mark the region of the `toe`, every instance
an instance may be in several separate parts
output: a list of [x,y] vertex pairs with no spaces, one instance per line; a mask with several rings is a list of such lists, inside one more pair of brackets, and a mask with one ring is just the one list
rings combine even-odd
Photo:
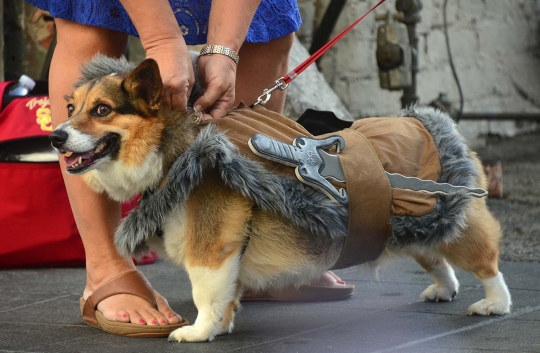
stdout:
[[158,318],[156,318],[153,312],[154,311],[156,311],[152,309],[148,309],[144,310],[140,310],[138,311],[142,316],[144,321],[145,320],[148,326],[159,326],[160,324],[158,320]]
[[168,323],[168,321],[166,317],[162,313],[155,309],[149,309],[150,314],[154,317],[157,322],[158,325],[167,325]]
[[158,311],[162,314],[169,324],[177,324],[182,322],[182,318],[171,309],[167,301],[167,300],[157,293],[156,294],[156,299],[157,307]]
[[344,281],[338,276],[333,272],[331,271],[327,271],[326,274],[332,277],[333,277],[333,279],[337,282],[335,283],[341,284],[345,284],[345,281]]
[[345,282],[331,271],[327,271],[312,285],[328,287],[340,286],[345,285]]
[[102,311],[103,316],[108,320],[113,321],[128,323],[130,322],[130,318],[129,314],[126,310],[120,309],[118,310],[106,310]]
[[182,317],[170,309],[163,312],[168,321],[169,324],[177,324],[182,322]]
[[127,311],[122,309],[118,310],[117,309],[115,316],[115,321],[127,323],[131,322],[130,321],[130,317]]
[[146,325],[147,323],[146,319],[144,318],[142,314],[135,310],[128,310],[129,318],[130,318],[130,322],[134,324],[139,324]]

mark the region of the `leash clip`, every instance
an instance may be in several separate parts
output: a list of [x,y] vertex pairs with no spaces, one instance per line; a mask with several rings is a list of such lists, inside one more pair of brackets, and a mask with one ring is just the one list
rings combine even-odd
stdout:
[[271,99],[273,91],[277,89],[281,90],[282,91],[288,88],[288,83],[285,82],[284,77],[282,77],[275,81],[275,85],[269,89],[265,89],[263,90],[263,94],[258,97],[257,100],[251,107],[253,107],[260,104],[264,105]]

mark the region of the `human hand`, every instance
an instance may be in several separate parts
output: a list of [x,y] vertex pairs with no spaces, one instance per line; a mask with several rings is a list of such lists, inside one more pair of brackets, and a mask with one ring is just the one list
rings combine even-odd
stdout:
[[182,37],[177,38],[173,37],[154,42],[149,48],[146,48],[146,57],[156,60],[159,68],[164,87],[163,94],[163,103],[167,106],[179,111],[186,111],[187,104],[194,82],[194,75],[192,63],[188,49]]
[[213,55],[204,55],[199,58],[197,63],[198,69],[198,75],[204,90],[204,94],[195,101],[194,107],[197,112],[203,112],[203,120],[222,118],[233,107],[235,100],[236,63],[228,57],[223,55],[215,54]]

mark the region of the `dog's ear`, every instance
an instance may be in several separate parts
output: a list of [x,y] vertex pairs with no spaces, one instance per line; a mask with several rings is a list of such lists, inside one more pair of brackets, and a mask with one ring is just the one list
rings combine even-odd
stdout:
[[128,75],[122,82],[122,89],[129,94],[131,101],[135,104],[136,108],[151,114],[157,112],[160,108],[163,91],[163,85],[158,66],[155,60],[151,59],[146,59],[132,71]]

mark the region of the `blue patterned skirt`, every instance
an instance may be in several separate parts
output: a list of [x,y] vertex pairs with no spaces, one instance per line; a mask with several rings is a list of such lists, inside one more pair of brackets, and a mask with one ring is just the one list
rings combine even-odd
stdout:
[[[40,9],[48,11],[55,18],[60,18],[70,20],[81,24],[102,27],[138,36],[137,32],[126,11],[118,0],[26,0]],[[296,0],[262,0],[249,29],[246,39],[247,42],[267,42],[296,31],[300,27],[301,21]],[[188,45],[204,44],[206,41],[211,0],[169,0],[185,40]]]

